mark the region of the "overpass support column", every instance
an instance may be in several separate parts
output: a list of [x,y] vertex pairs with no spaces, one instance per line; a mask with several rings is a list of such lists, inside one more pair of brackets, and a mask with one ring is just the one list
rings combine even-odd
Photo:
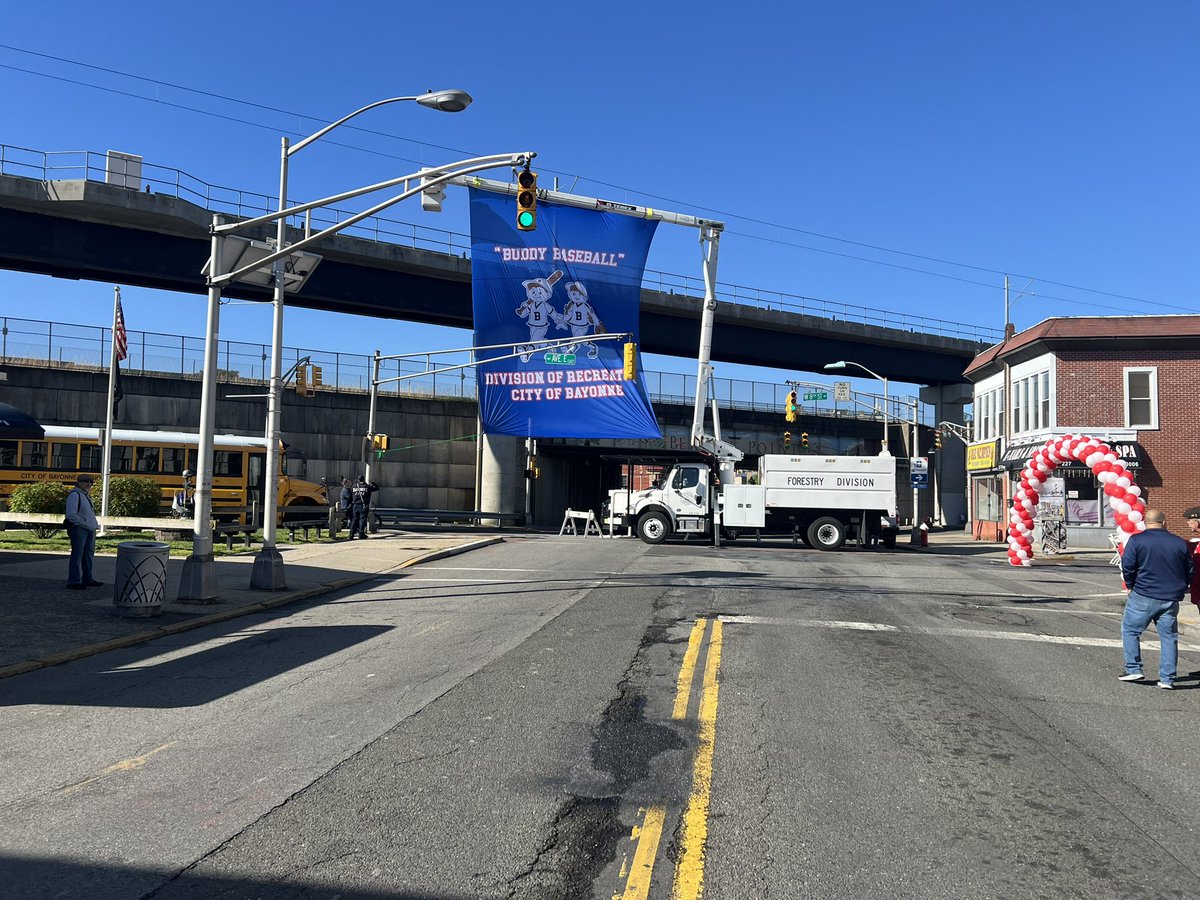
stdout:
[[482,464],[481,487],[478,505],[479,510],[506,513],[523,513],[525,508],[525,447],[523,439],[505,435],[482,435]]
[[[942,437],[942,450],[936,454],[933,464],[936,486],[934,498],[935,506],[935,522],[953,529],[964,526],[967,520],[966,447],[961,441],[949,434]],[[953,384],[942,386],[921,387],[920,392],[921,401],[934,407],[935,423],[948,422],[960,425],[964,424],[964,407],[974,399],[972,385]]]

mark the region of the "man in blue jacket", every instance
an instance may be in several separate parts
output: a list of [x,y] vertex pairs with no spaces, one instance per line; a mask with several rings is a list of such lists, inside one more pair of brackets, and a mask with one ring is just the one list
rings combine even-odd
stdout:
[[1120,680],[1130,682],[1143,680],[1143,672],[1139,638],[1151,622],[1155,624],[1160,644],[1159,688],[1172,689],[1176,675],[1178,644],[1178,604],[1189,588],[1193,573],[1192,553],[1187,542],[1165,530],[1165,515],[1161,510],[1147,509],[1144,516],[1146,531],[1130,537],[1122,556],[1122,571],[1128,595],[1122,623],[1122,631],[1125,671]]

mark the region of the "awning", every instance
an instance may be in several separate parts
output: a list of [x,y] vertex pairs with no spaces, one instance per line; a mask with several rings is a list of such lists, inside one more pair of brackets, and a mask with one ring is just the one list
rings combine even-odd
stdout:
[[[1034,453],[1046,445],[1044,440],[1034,443],[1008,445],[1001,454],[1001,464],[1008,469],[1022,469]],[[1123,459],[1127,468],[1132,471],[1136,471],[1145,457],[1138,442],[1114,442],[1108,444],[1113,452]],[[1058,469],[1081,471],[1086,469],[1083,463],[1073,460],[1059,462]]]
[[25,439],[39,440],[44,438],[45,432],[41,425],[29,415],[6,403],[0,403],[0,439],[16,440]]

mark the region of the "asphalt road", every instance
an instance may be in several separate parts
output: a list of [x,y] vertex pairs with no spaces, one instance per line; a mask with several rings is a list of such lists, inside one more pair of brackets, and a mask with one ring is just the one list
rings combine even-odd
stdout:
[[978,556],[849,551],[827,554],[779,543],[706,546],[538,536],[409,569],[327,599],[0,682],[0,895],[17,897],[162,898],[578,898],[702,896],[706,898],[1019,897],[1200,897],[1197,768],[1193,762],[1200,647],[1186,644],[1178,691],[1119,683],[1119,581],[1098,561],[1062,562],[1018,571]]

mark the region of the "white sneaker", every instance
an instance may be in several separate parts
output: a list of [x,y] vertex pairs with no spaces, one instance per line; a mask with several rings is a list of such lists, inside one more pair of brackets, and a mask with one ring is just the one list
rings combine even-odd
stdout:
[[1118,677],[1120,681],[1129,682],[1134,682],[1143,680],[1144,676],[1142,672],[1138,672],[1134,673],[1126,673]]
[[1172,683],[1160,680],[1157,685],[1160,689],[1173,690],[1174,687]]

